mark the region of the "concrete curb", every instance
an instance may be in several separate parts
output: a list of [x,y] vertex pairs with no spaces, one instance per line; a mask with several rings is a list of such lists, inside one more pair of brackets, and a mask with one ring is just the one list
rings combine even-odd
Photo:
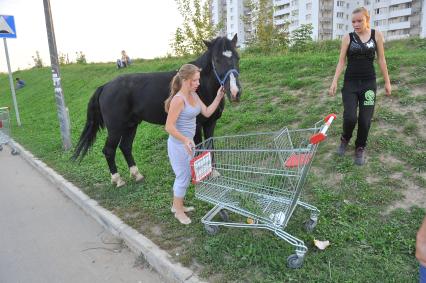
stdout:
[[197,283],[202,282],[194,273],[193,271],[183,266],[179,263],[172,262],[172,257],[165,251],[161,249],[150,240],[131,227],[126,224],[119,218],[101,206],[94,200],[93,200],[78,188],[33,155],[19,144],[12,140],[13,146],[19,151],[21,156],[31,165],[45,177],[54,184],[67,196],[72,200],[84,211],[114,235],[119,238],[121,238],[134,253],[143,255],[147,262],[168,282],[178,283],[183,282]]

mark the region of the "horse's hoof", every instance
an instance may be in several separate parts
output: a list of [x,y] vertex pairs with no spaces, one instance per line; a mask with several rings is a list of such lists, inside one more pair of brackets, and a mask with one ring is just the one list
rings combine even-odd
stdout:
[[116,185],[117,188],[123,187],[126,183],[122,180],[119,180]]
[[139,172],[137,167],[135,166],[133,166],[129,168],[130,172],[130,176],[134,178],[137,183],[140,182],[142,182],[144,180],[144,176]]
[[144,180],[144,176],[139,173],[137,174],[139,175],[134,176],[135,180],[135,182],[140,183],[138,182],[143,182]]
[[111,175],[111,182],[112,184],[116,184],[117,189],[118,188],[121,187],[125,185],[125,183],[121,178],[119,174],[120,173],[116,173]]

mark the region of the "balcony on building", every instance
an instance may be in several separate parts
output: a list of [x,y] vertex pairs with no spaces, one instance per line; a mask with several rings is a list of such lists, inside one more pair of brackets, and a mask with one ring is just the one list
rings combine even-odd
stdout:
[[374,8],[376,9],[381,8],[385,8],[389,6],[389,3],[386,1],[380,1],[382,2],[374,3]]
[[289,16],[290,12],[290,8],[285,8],[287,9],[275,10],[274,12],[274,16],[286,15],[287,13]]
[[394,10],[389,12],[389,18],[404,16],[408,16],[411,15],[412,11],[412,9],[410,8],[406,8],[404,9]]
[[275,5],[273,6],[278,6],[288,4],[290,4],[291,1],[289,0],[274,0],[273,4]]
[[391,0],[389,4],[390,6],[392,5],[396,5],[406,3],[410,3],[413,1],[411,0]]
[[409,29],[410,27],[410,21],[406,21],[404,22],[400,22],[389,24],[388,29],[389,30],[394,30],[405,29]]

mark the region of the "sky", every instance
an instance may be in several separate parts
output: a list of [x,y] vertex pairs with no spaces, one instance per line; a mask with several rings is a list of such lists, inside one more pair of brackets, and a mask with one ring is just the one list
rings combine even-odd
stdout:
[[[113,62],[121,56],[121,50],[125,50],[131,58],[152,58],[164,56],[171,52],[170,43],[177,27],[181,25],[182,19],[177,9],[175,0],[121,0],[117,1],[95,0],[50,0],[54,28],[58,53],[68,54],[71,61],[75,61],[76,53],[82,51],[86,56],[87,62]],[[43,0],[0,0],[0,15],[14,15],[17,39],[7,39],[7,43],[12,71],[26,69],[34,66],[33,56],[39,51],[44,64],[50,66],[48,43],[44,12]],[[7,66],[4,45],[1,38],[0,47],[0,72],[7,72]]]

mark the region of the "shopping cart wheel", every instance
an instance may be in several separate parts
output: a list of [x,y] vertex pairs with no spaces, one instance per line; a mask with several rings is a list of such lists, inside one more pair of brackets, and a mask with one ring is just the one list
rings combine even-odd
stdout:
[[229,215],[227,211],[223,209],[219,211],[219,214],[221,218],[224,222],[228,222],[229,220]]
[[305,228],[307,232],[312,232],[316,226],[317,225],[317,221],[315,220],[309,219],[309,220],[305,222]]
[[213,225],[205,224],[204,227],[207,233],[207,234],[212,235],[216,235],[219,231],[219,226],[215,225]]
[[304,257],[300,257],[296,254],[291,254],[287,259],[287,264],[289,268],[295,269],[300,268],[303,264]]
[[12,149],[11,154],[14,155],[18,155],[19,153],[19,151],[15,149]]

